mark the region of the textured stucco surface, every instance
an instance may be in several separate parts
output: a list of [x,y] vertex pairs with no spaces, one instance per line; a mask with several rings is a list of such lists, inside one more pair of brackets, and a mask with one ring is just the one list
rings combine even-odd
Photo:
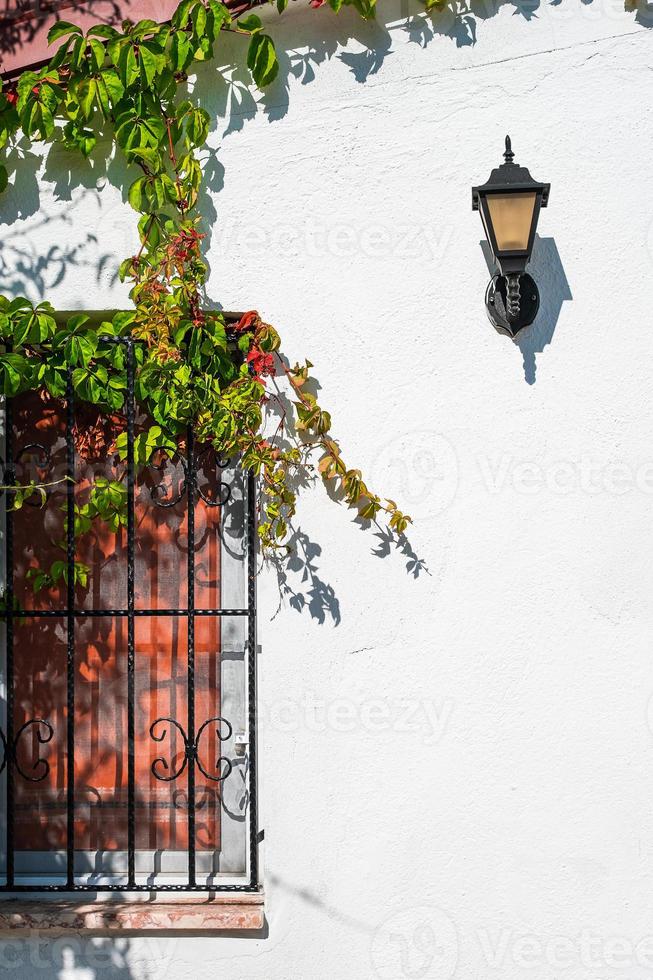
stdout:
[[[565,0],[558,6],[481,8],[460,25],[421,19],[407,32],[400,4],[385,3],[377,26],[296,7],[273,28],[284,54],[283,79],[257,103],[238,79],[229,92],[206,71],[200,83],[219,119],[213,136],[209,297],[229,310],[255,307],[281,330],[288,358],[312,358],[346,456],[415,515],[410,552],[401,554],[359,528],[317,488],[305,497],[298,517],[313,571],[290,571],[287,584],[306,599],[302,613],[287,603],[279,610],[275,575],[264,573],[260,590],[261,805],[268,929],[262,938],[167,936],[10,940],[0,944],[0,973],[25,978],[340,980],[360,979],[642,980],[653,976],[653,671],[651,666],[653,459],[651,288],[653,276],[653,105],[651,100],[653,32],[614,2],[581,4]],[[3,287],[51,298],[63,309],[126,306],[126,290],[114,281],[117,258],[134,247],[133,214],[98,170],[74,166],[58,151],[44,167],[34,158],[2,211]],[[542,215],[534,267],[544,297],[540,319],[517,346],[494,333],[485,316],[483,297],[488,275],[469,189],[497,164],[505,132],[511,132],[518,161],[552,184],[550,207]]]

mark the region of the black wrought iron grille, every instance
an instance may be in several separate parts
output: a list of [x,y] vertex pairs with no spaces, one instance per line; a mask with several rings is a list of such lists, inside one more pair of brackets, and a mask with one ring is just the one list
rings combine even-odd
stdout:
[[[243,478],[245,520],[243,529],[247,568],[247,606],[240,608],[198,608],[195,603],[195,511],[198,492],[196,447],[192,429],[187,432],[185,457],[180,456],[184,477],[178,500],[185,496],[187,511],[187,605],[183,608],[136,608],[134,575],[136,536],[134,499],[135,481],[135,341],[130,338],[106,338],[107,342],[124,344],[127,381],[125,415],[127,450],[124,476],[127,499],[126,551],[126,606],[122,608],[76,608],[74,565],[76,553],[75,526],[75,400],[70,369],[65,404],[66,488],[66,606],[58,609],[19,608],[15,593],[14,515],[10,488],[5,494],[5,595],[0,617],[6,623],[5,688],[6,695],[5,730],[0,729],[0,773],[4,773],[6,837],[5,874],[0,876],[0,892],[25,892],[256,891],[258,884],[256,767],[256,526],[255,483],[251,473]],[[127,625],[126,664],[127,870],[110,881],[94,881],[94,875],[76,871],[75,809],[76,695],[75,646],[77,620],[86,616],[123,618]],[[135,626],[138,617],[172,617],[186,624],[187,641],[186,718],[163,716],[151,723],[149,735],[154,742],[163,742],[173,727],[184,745],[181,763],[161,755],[152,762],[152,773],[157,779],[171,783],[185,774],[187,801],[187,871],[173,882],[142,882],[136,868],[136,824],[138,805],[135,782],[135,697],[138,660]],[[211,883],[198,882],[196,827],[196,766],[206,779],[222,784],[232,775],[233,761],[221,753],[214,766],[201,759],[202,736],[210,725],[215,731],[219,744],[234,733],[229,717],[196,718],[195,631],[197,617],[246,617],[245,686],[247,728],[242,749],[247,759],[240,791],[247,798],[243,817],[247,830],[247,868],[234,884],[213,874]],[[22,763],[18,747],[28,731],[38,747],[58,738],[65,738],[65,873],[51,876],[57,881],[36,884],[16,867],[16,781],[39,782],[50,771],[47,759],[39,758],[29,767]],[[21,665],[14,624],[34,617],[58,617],[66,623],[65,731],[57,731],[51,718],[33,717],[16,727],[15,720],[16,679]],[[5,399],[5,454],[3,483],[9,488],[15,483],[19,454],[35,444],[16,450],[12,399]],[[111,877],[104,871],[97,878]]]

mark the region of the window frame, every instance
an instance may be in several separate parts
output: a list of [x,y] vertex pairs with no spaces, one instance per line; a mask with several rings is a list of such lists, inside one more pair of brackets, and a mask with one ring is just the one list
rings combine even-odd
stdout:
[[[199,609],[195,607],[194,507],[188,507],[188,600],[185,609],[169,610],[170,614],[187,621],[188,651],[188,714],[183,723],[189,801],[188,814],[189,849],[165,850],[167,870],[152,875],[151,869],[139,870],[139,857],[157,853],[150,849],[136,848],[135,830],[134,739],[136,652],[135,643],[135,619],[162,611],[134,607],[134,558],[136,537],[134,499],[135,379],[134,339],[128,337],[110,339],[125,346],[127,373],[126,417],[127,437],[126,477],[128,505],[127,542],[127,608],[120,610],[91,609],[92,614],[122,615],[127,621],[128,733],[125,752],[128,762],[128,849],[110,853],[127,856],[127,876],[117,873],[111,881],[105,872],[86,872],[79,868],[83,854],[87,861],[97,852],[75,848],[75,631],[77,618],[89,615],[89,609],[76,609],[72,565],[75,559],[74,520],[75,447],[73,437],[75,418],[75,398],[69,369],[65,427],[66,453],[66,509],[68,524],[66,558],[68,573],[67,601],[63,609],[35,611],[15,607],[12,570],[14,566],[13,512],[10,506],[11,490],[4,493],[5,528],[4,551],[6,576],[5,607],[0,616],[5,625],[6,645],[4,688],[6,707],[0,738],[0,779],[5,783],[3,823],[0,834],[5,844],[5,866],[0,876],[0,896],[38,897],[54,892],[71,899],[83,899],[100,892],[159,895],[259,891],[258,829],[257,820],[256,592],[257,530],[256,523],[256,480],[251,472],[242,475],[243,492],[246,496],[243,533],[246,556],[246,606],[234,609]],[[65,728],[66,750],[66,865],[64,882],[61,874],[16,872],[16,854],[47,854],[52,858],[61,852],[16,851],[15,843],[15,779],[21,775],[16,756],[16,741],[23,729],[14,725],[16,661],[14,655],[14,620],[19,617],[42,616],[60,616],[66,621],[66,698],[67,720]],[[246,870],[238,873],[203,868],[215,860],[216,851],[197,852],[195,832],[196,803],[195,766],[199,764],[198,742],[204,722],[196,723],[194,699],[194,629],[197,616],[246,617],[244,663],[246,732],[234,732],[234,768],[242,760],[246,798]],[[14,453],[12,399],[4,399],[5,437],[4,483],[9,486],[15,481],[16,458]],[[193,432],[188,429],[185,465],[186,499],[197,501],[197,464]],[[227,324],[237,321],[241,314],[226,314]]]

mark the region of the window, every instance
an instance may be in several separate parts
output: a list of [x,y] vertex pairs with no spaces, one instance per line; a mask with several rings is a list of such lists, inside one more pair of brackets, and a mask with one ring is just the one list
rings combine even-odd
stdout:
[[[10,493],[4,492],[4,645],[0,731],[0,800],[2,805],[0,889],[5,892],[254,891],[258,888],[255,761],[255,508],[253,479],[187,433],[174,454],[156,453],[147,467],[137,465],[138,436],[147,422],[134,406],[135,342],[106,338],[124,348],[127,389],[126,409],[109,419],[74,399],[70,380],[65,401],[43,400],[31,393],[7,400],[4,409],[4,483],[52,482],[44,508],[35,499],[12,511]],[[127,522],[114,533],[107,525],[75,526],[75,508],[88,498],[90,480],[101,475],[125,488]],[[35,572],[60,560],[66,576],[56,587],[34,592]],[[127,436],[127,458],[123,463],[110,447],[121,431]],[[88,582],[74,584],[73,562],[89,566]]]

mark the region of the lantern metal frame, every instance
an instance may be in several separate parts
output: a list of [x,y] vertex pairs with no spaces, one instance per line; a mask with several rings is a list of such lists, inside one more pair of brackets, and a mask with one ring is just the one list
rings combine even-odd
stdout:
[[[548,205],[550,184],[535,181],[527,168],[515,164],[510,137],[506,135],[505,142],[504,163],[492,171],[487,183],[472,187],[472,210],[480,212],[493,256],[499,271],[491,280],[486,291],[486,308],[490,320],[499,332],[514,338],[519,331],[534,321],[539,308],[539,290],[533,278],[524,271],[531,257],[540,210]],[[488,201],[494,195],[524,194],[534,193],[535,199],[526,249],[499,249]]]

